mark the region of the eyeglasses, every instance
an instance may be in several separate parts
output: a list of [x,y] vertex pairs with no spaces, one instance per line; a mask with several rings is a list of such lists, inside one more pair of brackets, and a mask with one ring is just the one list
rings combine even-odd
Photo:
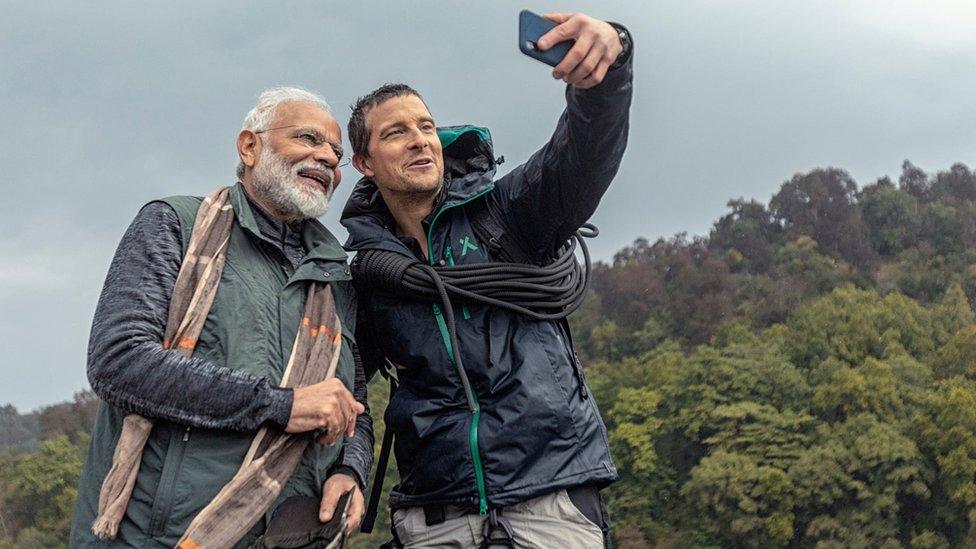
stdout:
[[336,155],[339,160],[337,167],[341,168],[349,165],[350,161],[341,162],[344,152],[341,146],[330,142],[317,130],[296,124],[277,127],[254,131],[255,135],[273,131],[294,128],[302,128],[304,129],[292,137],[310,148],[315,149],[328,145]]

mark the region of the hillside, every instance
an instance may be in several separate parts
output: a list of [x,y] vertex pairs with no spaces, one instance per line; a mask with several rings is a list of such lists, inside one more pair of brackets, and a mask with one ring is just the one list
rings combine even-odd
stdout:
[[[896,182],[887,177],[859,187],[842,169],[820,169],[786,180],[768,203],[736,198],[706,236],[679,235],[654,242],[639,239],[596,268],[588,301],[572,319],[577,344],[592,391],[604,414],[621,480],[607,491],[618,547],[976,547],[976,313],[976,176],[961,163],[931,176],[906,161]],[[0,410],[0,546],[55,545],[63,540],[95,402],[90,393],[80,393],[75,401],[22,416],[9,406]],[[385,381],[373,380],[370,399],[379,430],[386,392]],[[353,539],[353,547],[373,547],[386,538],[387,524],[377,524],[378,535]]]

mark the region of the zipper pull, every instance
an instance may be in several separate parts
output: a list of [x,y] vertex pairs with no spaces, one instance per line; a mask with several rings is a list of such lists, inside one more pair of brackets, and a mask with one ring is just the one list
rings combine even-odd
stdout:
[[574,366],[574,370],[578,379],[579,393],[582,400],[588,399],[588,395],[585,382],[585,376],[580,361],[576,352],[573,352]]
[[183,442],[187,442],[189,437],[190,427],[187,427],[185,430],[182,440]]

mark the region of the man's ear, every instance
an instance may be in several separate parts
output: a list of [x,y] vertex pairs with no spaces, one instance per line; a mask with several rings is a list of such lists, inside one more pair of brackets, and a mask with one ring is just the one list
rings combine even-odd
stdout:
[[354,154],[352,160],[353,164],[358,171],[365,176],[370,178],[374,176],[374,172],[369,165],[370,159],[358,154]]
[[237,139],[237,150],[242,163],[249,169],[253,169],[260,154],[261,146],[261,142],[257,134],[250,130],[245,129],[240,132]]

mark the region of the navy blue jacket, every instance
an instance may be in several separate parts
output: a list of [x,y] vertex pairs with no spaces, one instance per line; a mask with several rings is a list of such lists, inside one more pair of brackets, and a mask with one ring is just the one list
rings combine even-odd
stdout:
[[[445,323],[438,306],[368,289],[360,290],[361,318],[369,322],[356,336],[365,360],[374,362],[385,358],[396,365],[400,384],[385,413],[386,427],[395,431],[395,454],[401,481],[392,491],[390,505],[395,508],[442,503],[482,509],[507,506],[563,488],[590,483],[603,486],[618,478],[610,456],[605,426],[586,385],[562,322],[537,321],[499,309],[480,305],[456,306],[457,332],[462,358],[481,412],[470,414],[458,374],[451,360]],[[520,249],[518,255],[542,263],[593,214],[617,171],[626,146],[632,90],[632,61],[609,72],[601,84],[589,90],[566,88],[567,105],[549,142],[523,164],[497,180],[491,138],[486,129],[467,126],[440,130],[445,161],[445,185],[430,216],[424,221],[431,263],[468,264],[499,261],[488,244],[477,239],[471,222],[475,208],[486,208]],[[351,250],[383,249],[423,260],[418,247],[396,237],[395,224],[375,184],[366,177],[359,181],[341,216],[350,235],[346,247]]]

